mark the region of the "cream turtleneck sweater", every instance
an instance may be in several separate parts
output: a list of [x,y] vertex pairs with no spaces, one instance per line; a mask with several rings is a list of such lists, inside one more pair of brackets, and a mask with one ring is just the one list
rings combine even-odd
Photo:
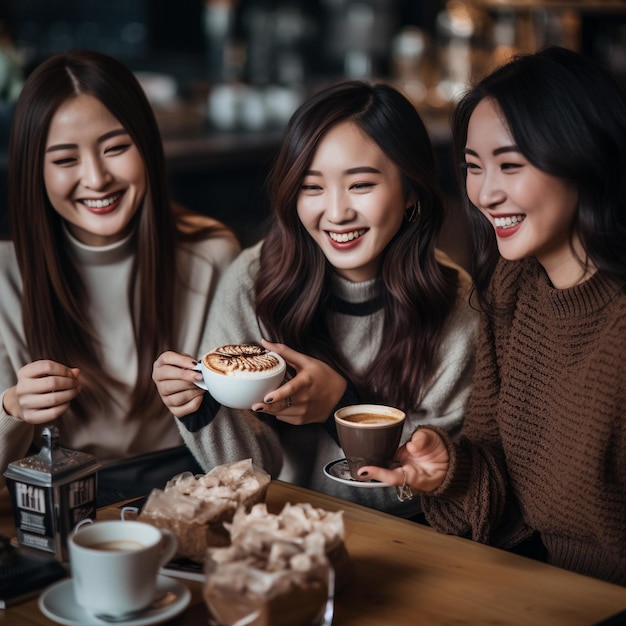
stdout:
[[[129,238],[104,247],[91,247],[80,243],[66,231],[66,241],[88,291],[89,307],[85,314],[90,316],[99,337],[103,368],[123,384],[115,393],[113,403],[105,410],[95,410],[85,419],[77,419],[70,410],[55,422],[61,432],[61,446],[94,454],[103,464],[148,452],[179,446],[182,442],[176,422],[165,408],[159,415],[145,414],[127,416],[130,394],[137,378],[137,358],[127,297],[127,291],[134,255]],[[218,237],[181,245],[179,251],[179,305],[181,322],[177,344],[171,349],[192,354],[197,353],[209,306],[218,280],[226,266],[235,258],[240,250],[232,237]],[[20,302],[21,280],[12,242],[0,242],[0,389],[4,391],[16,384],[18,370],[31,360],[24,337]],[[8,463],[26,455],[32,442],[39,443],[39,429],[7,414],[2,407],[0,414],[0,472],[4,471]]]

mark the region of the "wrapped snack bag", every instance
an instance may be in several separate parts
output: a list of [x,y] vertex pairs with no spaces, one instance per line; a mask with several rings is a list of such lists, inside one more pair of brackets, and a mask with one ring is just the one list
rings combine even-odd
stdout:
[[324,539],[324,551],[335,572],[337,590],[342,589],[351,575],[352,567],[344,542],[345,530],[342,512],[331,512],[315,507],[308,503],[286,504],[279,515],[269,514],[265,503],[260,503],[253,506],[248,514],[242,510],[237,511],[231,523],[225,525],[230,534],[232,544],[240,541],[239,537],[247,534],[250,528],[262,531],[278,540],[304,539],[314,533],[319,533]]
[[[271,519],[269,524],[247,524],[239,527],[230,547],[209,549],[205,569],[207,574],[204,590],[206,604],[215,622],[221,626],[308,626],[322,623],[328,604],[332,604],[334,574],[325,553],[326,536],[317,529],[303,537],[286,533],[284,528],[274,526],[275,519]],[[238,513],[239,520],[244,519]]]
[[208,546],[229,546],[230,538],[224,523],[232,520],[237,509],[241,507],[244,512],[249,510],[253,505],[264,501],[270,481],[270,475],[253,465],[250,459],[215,467],[205,475],[194,475],[188,472],[178,475],[168,482],[163,490],[156,489],[151,492],[139,516],[140,520],[172,531],[177,535],[179,543],[178,554],[195,561],[203,563]]

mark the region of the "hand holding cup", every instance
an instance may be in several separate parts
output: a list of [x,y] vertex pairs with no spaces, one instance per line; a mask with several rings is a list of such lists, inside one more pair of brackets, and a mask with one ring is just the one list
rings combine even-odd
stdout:
[[399,446],[406,416],[404,412],[396,408],[382,405],[368,404],[361,404],[343,407],[335,412],[335,418],[340,444],[346,456],[351,477],[358,481],[367,481],[371,479],[359,477],[358,470],[364,466],[376,466],[388,469]]
[[202,372],[203,380],[194,384],[209,392],[213,398],[223,406],[239,409],[250,409],[252,405],[263,401],[266,394],[280,386],[285,376],[286,364],[281,356],[256,344],[233,344],[218,347],[205,354],[199,362],[196,369]]

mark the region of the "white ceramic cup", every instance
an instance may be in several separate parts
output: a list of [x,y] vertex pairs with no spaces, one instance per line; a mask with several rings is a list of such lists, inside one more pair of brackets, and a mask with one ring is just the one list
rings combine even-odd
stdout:
[[145,608],[154,600],[158,570],[175,555],[178,544],[176,536],[170,531],[137,521],[111,520],[78,525],[68,540],[71,573],[76,601],[88,614],[95,615],[101,613],[119,615]]
[[281,385],[285,375],[286,367],[284,359],[275,352],[268,352],[278,360],[280,367],[268,373],[258,372],[239,372],[231,374],[220,373],[206,366],[202,357],[194,369],[203,373],[203,381],[194,381],[197,386],[209,392],[213,398],[223,406],[238,409],[250,409],[253,404],[263,402],[265,395]]

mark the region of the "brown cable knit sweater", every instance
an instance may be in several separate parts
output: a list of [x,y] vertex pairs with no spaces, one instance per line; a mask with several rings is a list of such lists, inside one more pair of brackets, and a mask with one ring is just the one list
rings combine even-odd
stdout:
[[428,521],[439,531],[467,537],[507,549],[538,532],[546,547],[549,563],[626,586],[626,296],[621,285],[598,272],[584,284],[561,290],[553,288],[541,266],[533,258],[521,262],[500,261],[492,281],[493,302],[509,309],[504,316],[482,321],[474,388],[468,405],[463,434],[458,444],[448,443],[452,461],[444,484],[433,494],[422,498]]

